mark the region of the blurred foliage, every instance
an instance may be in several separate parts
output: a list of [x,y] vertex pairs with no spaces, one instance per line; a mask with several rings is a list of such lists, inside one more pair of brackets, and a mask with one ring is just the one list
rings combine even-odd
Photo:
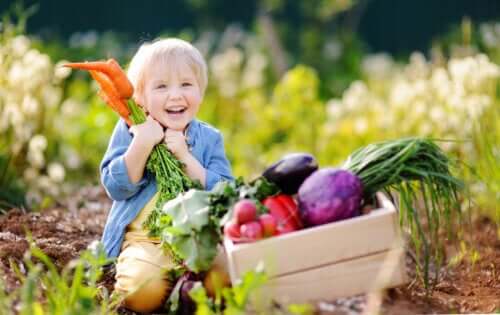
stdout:
[[[281,22],[283,12],[290,12],[289,2],[277,0],[258,1],[261,16],[271,16],[271,22],[257,23],[254,33],[230,24],[222,33],[206,30],[198,33],[188,29],[178,34],[166,32],[160,36],[177,36],[193,42],[206,57],[209,68],[209,85],[199,114],[200,118],[221,129],[225,136],[226,149],[236,175],[252,178],[285,153],[296,151],[306,151],[314,154],[323,166],[340,164],[344,158],[356,148],[374,141],[411,135],[419,135],[458,140],[445,145],[449,153],[457,154],[478,171],[466,173],[475,188],[472,175],[493,176],[494,172],[484,171],[498,164],[498,133],[488,133],[489,139],[483,138],[484,126],[498,126],[491,110],[498,107],[498,68],[500,28],[497,23],[484,23],[476,26],[466,20],[459,26],[436,40],[428,58],[420,53],[411,54],[410,59],[397,62],[389,54],[367,54],[361,42],[343,26],[346,16],[356,10],[359,3],[322,1],[300,5],[304,11],[302,23],[307,27],[302,30],[287,29]],[[80,181],[98,180],[98,166],[117,118],[96,95],[97,88],[85,73],[70,73],[58,66],[63,60],[98,59],[117,57],[125,66],[138,43],[131,44],[126,37],[118,34],[89,32],[74,34],[68,42],[57,40],[47,42],[24,34],[25,19],[22,14],[17,23],[4,17],[0,45],[2,81],[0,89],[1,154],[12,158],[12,172],[21,175],[22,186],[27,187],[29,204],[47,204],[47,199],[77,188]],[[277,74],[273,49],[283,49],[288,69],[281,76]],[[282,41],[282,47],[271,47],[266,32],[275,30]],[[338,31],[333,38],[321,29],[327,25],[334,25]],[[483,181],[494,183],[499,179],[496,175]],[[196,1],[198,6],[209,5],[204,1]],[[486,184],[490,192],[498,188]],[[328,7],[332,3],[338,3],[339,7]],[[479,199],[486,203],[491,197]]]
[[4,281],[0,278],[0,307],[2,314],[39,315],[55,315],[70,314],[77,315],[118,314],[116,310],[121,302],[122,297],[118,295],[111,296],[104,287],[97,286],[97,282],[103,273],[102,267],[109,262],[101,245],[89,250],[83,251],[80,257],[71,261],[63,270],[58,270],[52,261],[42,250],[32,243],[22,262],[11,261],[11,267],[15,273],[20,285],[7,295]]
[[[7,173],[17,173],[24,185],[18,187],[27,187],[26,197],[28,205],[36,208],[50,205],[62,193],[67,193],[78,186],[78,180],[92,180],[96,182],[98,172],[96,168],[107,145],[107,139],[94,130],[102,130],[110,134],[116,119],[96,97],[96,87],[89,85],[88,79],[76,76],[70,80],[65,81],[71,71],[60,66],[63,60],[55,62],[46,54],[37,49],[30,38],[24,34],[25,21],[30,10],[13,17],[9,15],[4,16],[0,33],[0,129],[0,156],[9,157],[11,170]],[[7,194],[13,186],[2,186],[2,193]],[[15,194],[7,201],[20,200]],[[22,194],[18,188],[14,191]]]

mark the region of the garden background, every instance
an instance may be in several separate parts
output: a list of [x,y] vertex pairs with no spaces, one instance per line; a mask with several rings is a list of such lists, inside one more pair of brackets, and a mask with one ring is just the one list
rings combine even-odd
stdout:
[[[141,43],[162,36],[177,36],[193,42],[206,57],[209,68],[209,84],[199,117],[217,127],[224,133],[226,149],[235,174],[251,180],[284,154],[299,151],[312,153],[322,166],[338,166],[356,148],[376,141],[413,136],[422,136],[450,140],[439,143],[444,151],[461,161],[455,171],[466,183],[463,211],[468,219],[467,226],[455,227],[460,239],[448,262],[465,269],[483,264],[494,277],[487,286],[500,290],[500,231],[498,227],[500,220],[500,2],[492,0],[467,1],[325,0],[299,1],[273,0],[239,1],[206,0],[133,2],[129,1],[87,1],[83,4],[46,0],[0,3],[0,134],[0,212],[7,221],[11,207],[25,213],[69,208],[67,201],[78,197],[82,199],[75,209],[89,209],[85,203],[93,198],[82,196],[83,191],[93,191],[97,200],[106,200],[99,188],[98,166],[117,118],[96,95],[97,87],[84,72],[72,72],[60,65],[67,61],[92,60],[114,57],[124,66]],[[494,311],[500,309],[498,301],[484,306],[444,304],[443,311]],[[488,248],[497,248],[493,255],[483,253],[472,234],[479,225]],[[5,241],[14,237],[6,225],[0,225],[0,237]],[[97,239],[98,229],[87,240]],[[417,291],[406,290],[406,297]],[[5,251],[0,257],[7,263]]]

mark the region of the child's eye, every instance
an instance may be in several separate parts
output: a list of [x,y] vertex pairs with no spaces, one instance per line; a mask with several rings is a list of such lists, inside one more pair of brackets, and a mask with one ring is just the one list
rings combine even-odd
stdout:
[[181,84],[183,85],[181,86],[186,86],[184,87],[189,86],[193,85],[189,82],[185,82]]
[[165,84],[159,84],[155,87],[158,89],[162,89],[167,87],[167,85]]

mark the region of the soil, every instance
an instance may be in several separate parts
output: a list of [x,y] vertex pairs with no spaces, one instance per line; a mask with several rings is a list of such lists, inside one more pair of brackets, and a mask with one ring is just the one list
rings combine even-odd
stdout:
[[[440,270],[440,281],[429,295],[418,281],[414,281],[407,285],[385,291],[382,295],[363,295],[330,301],[324,301],[316,304],[317,314],[353,314],[372,313],[371,305],[375,305],[377,311],[379,303],[381,308],[378,312],[382,314],[474,313],[489,313],[500,312],[500,240],[498,227],[488,218],[481,217],[473,221],[468,238],[473,247],[469,249],[461,260],[454,264],[448,264]],[[99,240],[111,203],[101,187],[83,187],[77,194],[60,201],[58,205],[40,212],[27,212],[23,209],[13,209],[0,217],[0,274],[7,290],[10,291],[19,286],[19,282],[9,264],[15,263],[22,267],[22,260],[27,251],[29,237],[51,258],[58,268],[64,267],[71,259],[76,258],[93,240]],[[100,283],[111,291],[113,286],[112,271],[107,271]],[[447,258],[453,257],[460,253],[459,246],[448,246]],[[412,261],[408,258],[408,271],[410,278],[414,278],[414,267]],[[122,308],[118,311],[122,314],[135,314]]]

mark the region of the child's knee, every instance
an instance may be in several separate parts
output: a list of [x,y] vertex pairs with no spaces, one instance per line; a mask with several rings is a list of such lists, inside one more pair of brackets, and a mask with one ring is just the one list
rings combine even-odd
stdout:
[[126,294],[124,301],[125,307],[136,312],[150,312],[155,310],[162,306],[168,295],[168,284],[166,280],[162,279],[151,279],[151,280],[137,286],[128,288],[124,293]]
[[137,312],[149,312],[159,308],[168,296],[171,287],[165,277],[164,269],[153,263],[142,258],[147,255],[141,255],[142,257],[127,256],[126,252],[124,256],[119,257],[116,268],[116,277],[115,290],[125,295],[124,305],[130,309]]

